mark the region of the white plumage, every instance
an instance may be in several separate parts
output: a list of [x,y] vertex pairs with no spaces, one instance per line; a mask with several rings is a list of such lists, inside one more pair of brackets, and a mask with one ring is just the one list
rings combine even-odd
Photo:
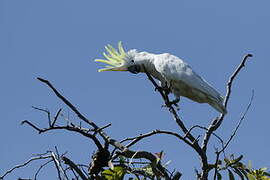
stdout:
[[226,113],[226,109],[223,105],[223,97],[205,80],[196,73],[192,69],[189,65],[179,58],[173,55],[167,53],[159,55],[155,57],[153,62],[157,71],[161,74],[170,88],[173,94],[177,97],[183,96],[188,98],[196,102],[201,103],[208,103],[218,111],[222,113]]
[[176,97],[178,100],[182,96],[186,97],[196,102],[201,103],[207,103],[218,111],[223,114],[227,113],[226,109],[223,104],[223,97],[205,80],[196,73],[192,69],[189,65],[179,58],[175,56],[168,53],[160,54],[155,54],[144,52],[138,52],[135,50],[131,50],[126,53],[123,50],[121,43],[119,43],[119,52],[110,46],[106,47],[109,54],[104,56],[109,60],[95,60],[97,61],[106,63],[111,65],[105,69],[99,71],[129,71],[135,73],[144,72],[143,64],[146,70],[146,71],[150,73],[154,78],[158,79],[163,87],[167,87]]

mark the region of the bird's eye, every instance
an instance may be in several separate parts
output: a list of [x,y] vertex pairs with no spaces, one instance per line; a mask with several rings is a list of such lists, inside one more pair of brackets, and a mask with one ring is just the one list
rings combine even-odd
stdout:
[[134,60],[131,60],[132,63],[134,63]]

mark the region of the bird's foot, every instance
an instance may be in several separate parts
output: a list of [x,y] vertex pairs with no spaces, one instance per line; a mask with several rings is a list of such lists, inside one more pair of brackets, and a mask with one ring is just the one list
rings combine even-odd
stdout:
[[166,87],[162,87],[163,92],[168,96],[169,95],[171,91],[169,87],[165,86]]
[[155,90],[156,91],[163,91],[166,95],[170,95],[168,94],[172,91],[169,90],[171,89],[166,86],[165,87],[159,86],[160,87],[156,87]]
[[159,90],[157,91],[163,91],[165,94],[166,95],[168,96],[171,92],[170,88],[167,84],[167,81],[166,83],[161,85],[161,86],[156,87],[155,90],[155,91]]

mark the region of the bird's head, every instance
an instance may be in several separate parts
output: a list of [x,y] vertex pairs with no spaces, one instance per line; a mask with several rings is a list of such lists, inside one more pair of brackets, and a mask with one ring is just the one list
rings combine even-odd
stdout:
[[107,71],[128,71],[136,74],[140,72],[143,72],[143,64],[144,62],[140,55],[142,53],[139,53],[134,49],[131,50],[127,52],[126,53],[123,47],[121,42],[119,42],[118,45],[118,50],[117,50],[110,45],[105,46],[105,48],[108,54],[104,53],[103,54],[106,59],[95,59],[96,62],[101,62],[109,65],[105,66],[105,68],[97,70],[100,72]]

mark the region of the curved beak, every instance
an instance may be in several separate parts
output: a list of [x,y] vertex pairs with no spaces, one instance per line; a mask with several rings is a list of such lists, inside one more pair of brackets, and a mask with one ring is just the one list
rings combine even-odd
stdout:
[[138,65],[133,65],[131,66],[130,66],[127,68],[129,72],[134,73],[132,74],[136,74],[140,72],[141,72],[141,67]]

